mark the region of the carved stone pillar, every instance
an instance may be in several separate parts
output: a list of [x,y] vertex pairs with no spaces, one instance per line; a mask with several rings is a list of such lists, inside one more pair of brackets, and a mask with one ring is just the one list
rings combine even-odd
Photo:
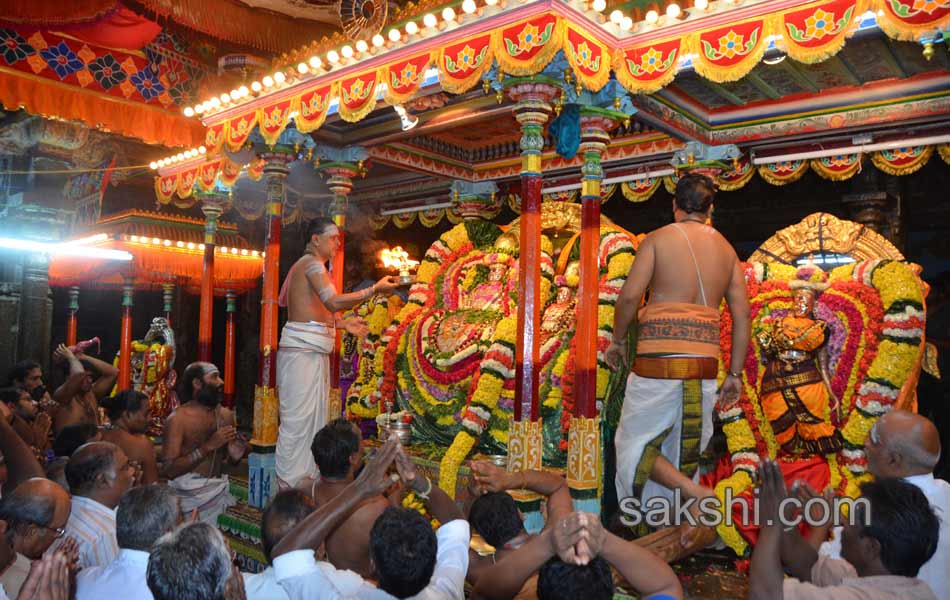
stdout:
[[30,359],[39,362],[45,373],[48,369],[50,357],[50,347],[52,304],[48,274],[49,259],[45,254],[29,253],[24,257],[24,268],[20,295],[19,344],[20,350],[18,360]]

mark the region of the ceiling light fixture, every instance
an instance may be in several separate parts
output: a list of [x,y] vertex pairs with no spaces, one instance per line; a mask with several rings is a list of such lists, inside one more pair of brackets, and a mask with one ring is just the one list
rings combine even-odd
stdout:
[[611,12],[609,19],[613,23],[619,25],[622,21],[624,16],[621,10],[615,10]]
[[418,117],[411,115],[409,115],[404,106],[400,104],[392,106],[399,116],[401,121],[401,129],[404,131],[409,131],[417,125],[419,121]]
[[467,14],[474,14],[477,10],[477,5],[475,0],[464,0],[461,6],[462,10]]
[[376,48],[381,47],[385,45],[385,39],[381,34],[376,34],[371,39],[372,43]]
[[419,27],[415,22],[411,21],[405,24],[405,28],[407,35],[414,35],[419,32]]
[[423,24],[428,28],[433,28],[437,26],[438,22],[437,18],[434,14],[430,13],[423,16]]

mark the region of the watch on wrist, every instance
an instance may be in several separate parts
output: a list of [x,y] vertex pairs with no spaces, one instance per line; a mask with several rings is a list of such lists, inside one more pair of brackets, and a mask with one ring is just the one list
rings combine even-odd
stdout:
[[728,370],[727,373],[728,375],[734,377],[742,379],[741,378],[741,372],[737,372],[732,370]]

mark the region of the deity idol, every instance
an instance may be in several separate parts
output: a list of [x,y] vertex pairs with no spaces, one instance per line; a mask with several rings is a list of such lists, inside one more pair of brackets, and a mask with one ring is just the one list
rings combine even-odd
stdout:
[[827,323],[815,318],[813,312],[819,289],[827,284],[794,281],[794,310],[758,334],[756,338],[769,360],[762,378],[760,397],[763,412],[770,423],[777,442],[785,454],[792,456],[810,456],[837,452],[842,446],[841,434],[827,417],[840,406],[830,388],[829,379],[825,371],[822,348],[825,342]]

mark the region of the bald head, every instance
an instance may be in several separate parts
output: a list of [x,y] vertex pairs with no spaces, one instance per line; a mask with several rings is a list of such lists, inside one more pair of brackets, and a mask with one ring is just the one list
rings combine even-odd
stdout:
[[874,458],[869,454],[869,468],[875,476],[907,477],[914,475],[931,473],[940,458],[941,450],[939,434],[934,424],[926,417],[904,410],[893,410],[881,417],[875,425],[877,441],[884,453],[878,452]]
[[50,480],[43,478],[34,478],[23,482],[11,492],[5,495],[0,503],[0,520],[6,523],[8,540],[18,552],[32,559],[38,559],[56,539],[56,529],[65,527],[70,511],[70,496],[61,486]]
[[70,458],[65,468],[65,475],[73,495],[91,498],[110,508],[115,508],[122,495],[131,485],[128,458],[120,448],[112,443],[99,441],[87,443],[76,450]]

